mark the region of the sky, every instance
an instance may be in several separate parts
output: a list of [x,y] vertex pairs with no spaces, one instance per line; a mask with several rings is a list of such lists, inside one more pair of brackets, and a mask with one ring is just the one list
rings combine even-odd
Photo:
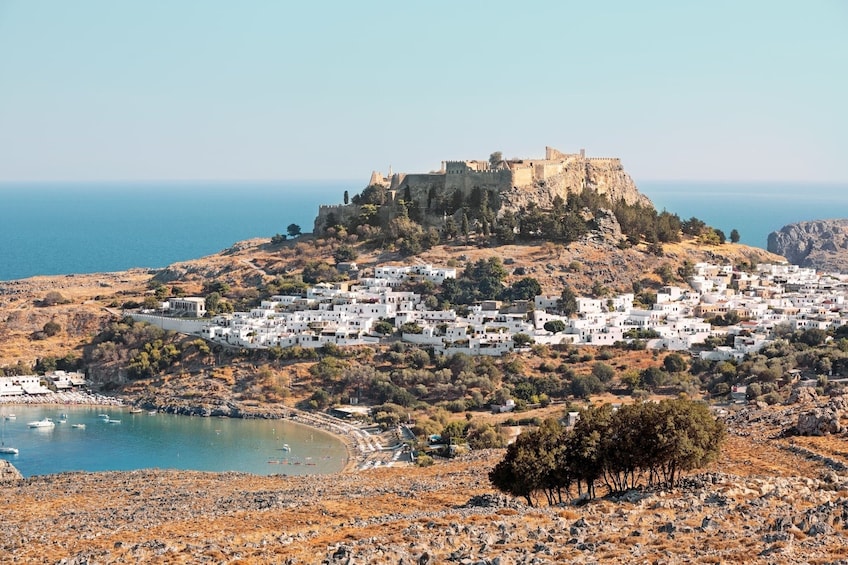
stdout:
[[206,179],[362,179],[365,183],[372,170],[422,172],[438,169],[442,160],[485,159],[495,150],[507,157],[542,157],[546,146],[593,156],[618,156],[635,180],[848,181],[848,2],[841,0],[582,1],[328,1],[321,2],[174,0],[0,0],[0,181]]

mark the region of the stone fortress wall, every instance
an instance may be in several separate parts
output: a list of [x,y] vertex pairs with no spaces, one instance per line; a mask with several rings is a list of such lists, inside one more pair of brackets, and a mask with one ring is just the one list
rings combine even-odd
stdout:
[[[486,160],[442,161],[440,170],[428,173],[393,173],[390,168],[388,176],[374,170],[368,185],[386,186],[393,203],[407,194],[416,206],[424,212],[425,223],[437,224],[442,217],[429,217],[433,197],[449,199],[458,191],[465,199],[476,189],[494,194],[505,209],[519,210],[531,203],[544,207],[550,206],[557,195],[565,200],[570,192],[579,192],[588,187],[606,195],[612,201],[623,200],[629,204],[638,203],[652,207],[650,200],[639,192],[629,175],[623,169],[620,159],[608,157],[586,157],[583,149],[576,153],[564,153],[552,147],[546,147],[544,159],[514,158],[492,163]],[[320,232],[325,226],[327,217],[331,212],[336,220],[341,222],[357,214],[357,206],[320,207],[314,228]]]

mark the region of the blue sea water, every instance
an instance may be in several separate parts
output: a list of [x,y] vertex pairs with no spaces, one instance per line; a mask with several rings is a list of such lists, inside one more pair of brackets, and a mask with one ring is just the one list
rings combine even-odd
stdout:
[[[347,452],[343,444],[332,435],[285,420],[252,420],[193,417],[164,414],[129,413],[127,408],[78,406],[21,406],[5,405],[0,412],[3,443],[20,451],[17,455],[0,455],[12,463],[25,477],[72,471],[132,470],[146,468],[179,469],[217,472],[234,471],[263,475],[278,474],[296,475],[339,472],[347,462]],[[47,417],[57,422],[53,428],[29,428],[26,423]],[[108,423],[97,416],[104,412],[121,423]],[[66,423],[58,423],[62,412],[67,415]],[[7,414],[16,414],[14,421],[3,418]],[[72,428],[72,424],[85,424],[85,429]]]
[[[116,271],[134,267],[160,268],[175,262],[213,254],[241,240],[284,233],[291,222],[299,225],[306,232],[310,232],[319,204],[340,204],[345,190],[355,195],[364,186],[362,181],[318,181],[216,182],[194,181],[190,182],[82,183],[0,183],[0,281],[39,275]],[[848,217],[848,184],[637,181],[638,186],[660,210],[665,209],[685,219],[695,216],[729,235],[732,229],[738,229],[742,243],[766,248],[768,233],[796,221]]]
[[175,262],[213,254],[245,239],[285,234],[290,223],[298,224],[304,232],[311,232],[319,203],[341,203],[345,189],[353,194],[361,190],[361,181],[193,182],[0,183],[0,280],[10,280],[39,275],[71,274],[116,271],[136,267],[160,268]]
[[848,218],[848,183],[718,182],[666,181],[638,182],[639,189],[651,199],[658,210],[664,209],[677,214],[684,220],[694,216],[723,231],[728,237],[732,229],[737,229],[740,235],[740,242],[752,246],[766,248],[768,234],[794,222],[827,219]]

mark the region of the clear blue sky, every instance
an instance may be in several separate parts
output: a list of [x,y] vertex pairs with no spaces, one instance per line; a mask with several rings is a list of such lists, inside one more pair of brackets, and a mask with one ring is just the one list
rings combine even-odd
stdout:
[[634,179],[848,181],[848,2],[842,0],[581,1],[534,2],[470,1],[342,1],[332,2],[142,0],[0,0],[0,180],[211,179],[361,179],[365,182],[372,169],[419,172],[437,168],[442,159],[486,158],[496,149],[508,156],[540,157],[547,145],[597,156],[619,156]]

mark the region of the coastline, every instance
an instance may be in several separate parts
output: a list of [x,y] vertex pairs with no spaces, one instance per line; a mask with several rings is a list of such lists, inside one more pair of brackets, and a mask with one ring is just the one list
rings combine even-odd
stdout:
[[[279,409],[253,412],[239,412],[235,415],[223,416],[232,418],[249,419],[255,418],[289,420],[297,424],[329,434],[340,442],[345,451],[345,463],[341,470],[333,474],[351,473],[357,470],[369,460],[369,456],[379,452],[383,447],[379,439],[361,428],[327,414],[306,412],[292,407],[284,407]],[[122,398],[87,392],[72,391],[74,392],[58,392],[37,396],[14,396],[0,397],[0,406],[69,406],[73,405],[88,406],[130,407],[135,405]],[[163,406],[149,407],[164,413],[180,413],[172,407]],[[194,416],[211,417],[216,415],[203,411],[191,411]]]

